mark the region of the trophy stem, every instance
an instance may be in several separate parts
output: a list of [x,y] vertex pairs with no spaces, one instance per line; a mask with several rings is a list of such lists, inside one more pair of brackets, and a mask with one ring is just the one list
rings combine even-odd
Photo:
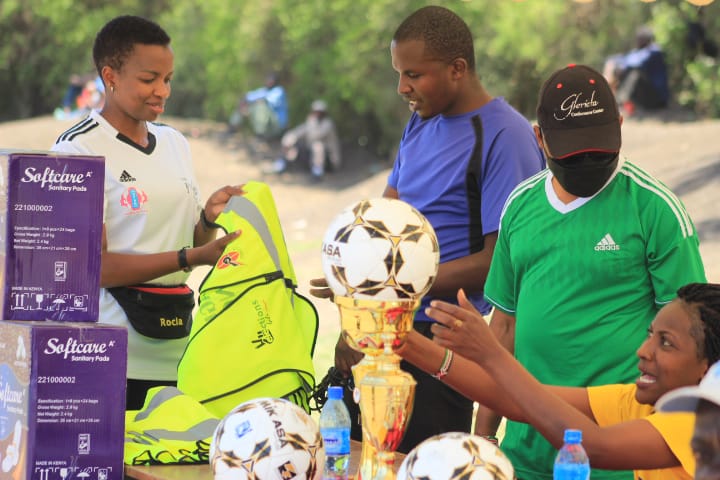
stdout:
[[396,476],[393,469],[394,463],[394,452],[386,452],[379,451],[377,454],[377,470],[372,480],[395,480]]
[[366,300],[337,296],[333,299],[339,308],[343,337],[350,347],[365,354],[364,359],[352,368],[355,382],[354,400],[359,404],[363,433],[362,450],[358,480],[394,480],[395,476],[393,469],[396,450],[404,435],[412,410],[416,383],[412,376],[400,369],[400,357],[393,353],[393,347],[411,330],[414,314],[420,303],[419,299],[390,301]]
[[399,369],[399,362],[383,358],[378,360],[378,368],[374,371],[367,373],[359,383],[360,393],[360,408],[362,421],[363,443],[368,443],[374,451],[372,457],[362,464],[360,474],[363,480],[394,480],[395,474],[393,470],[394,454],[404,435],[412,410],[416,383],[412,376]]
[[[365,436],[363,428],[363,433],[361,454],[357,476],[357,480],[368,479],[374,479],[378,465],[375,462],[377,451]],[[355,385],[353,396],[355,402],[359,403],[360,397],[359,384],[368,373],[377,369],[376,357],[371,355],[365,354],[362,360],[351,368]],[[360,413],[360,420],[362,417],[362,410]]]

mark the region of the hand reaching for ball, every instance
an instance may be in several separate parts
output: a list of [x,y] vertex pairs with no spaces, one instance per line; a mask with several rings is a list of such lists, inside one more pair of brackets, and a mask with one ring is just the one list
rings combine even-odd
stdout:
[[310,294],[318,298],[334,300],[334,294],[327,282],[326,278],[317,278],[315,279],[311,279],[310,282],[311,287],[315,287],[310,289]]

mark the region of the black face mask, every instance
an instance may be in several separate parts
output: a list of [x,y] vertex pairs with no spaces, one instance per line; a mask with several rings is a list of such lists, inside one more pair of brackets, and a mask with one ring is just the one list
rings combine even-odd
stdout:
[[618,153],[607,154],[603,153],[592,152],[574,155],[561,160],[552,159],[548,156],[547,161],[548,167],[560,184],[568,193],[580,197],[589,197],[597,193],[607,181],[616,169],[619,157]]

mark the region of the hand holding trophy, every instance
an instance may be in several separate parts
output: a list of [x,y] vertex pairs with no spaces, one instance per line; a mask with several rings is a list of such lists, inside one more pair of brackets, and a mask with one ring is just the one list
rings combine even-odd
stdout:
[[356,386],[353,399],[360,404],[363,435],[363,445],[358,478],[365,480],[393,480],[395,476],[392,470],[395,451],[403,437],[412,410],[416,381],[400,369],[400,358],[393,353],[392,346],[412,329],[414,315],[422,297],[430,288],[437,274],[439,258],[439,246],[434,230],[426,218],[412,206],[400,200],[385,198],[375,198],[360,201],[342,211],[330,224],[323,240],[322,261],[324,274],[340,312],[342,335],[351,347],[365,354],[363,360],[352,368]]

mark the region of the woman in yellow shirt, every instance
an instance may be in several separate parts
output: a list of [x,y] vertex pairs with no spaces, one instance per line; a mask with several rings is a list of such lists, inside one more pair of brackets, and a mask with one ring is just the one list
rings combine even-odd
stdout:
[[438,323],[432,326],[434,341],[412,331],[395,351],[404,359],[435,375],[464,395],[513,420],[531,424],[557,448],[561,447],[564,429],[573,428],[583,430],[583,443],[593,468],[624,470],[634,470],[637,480],[678,479],[693,479],[695,464],[690,444],[695,416],[690,413],[655,413],[654,404],[664,393],[679,387],[698,384],[710,366],[720,359],[720,284],[690,284],[678,290],[677,299],[663,307],[650,325],[647,338],[637,350],[639,375],[635,384],[580,388],[542,385],[496,340],[484,319],[469,302],[461,289],[458,294],[458,305],[434,300],[425,312]]

